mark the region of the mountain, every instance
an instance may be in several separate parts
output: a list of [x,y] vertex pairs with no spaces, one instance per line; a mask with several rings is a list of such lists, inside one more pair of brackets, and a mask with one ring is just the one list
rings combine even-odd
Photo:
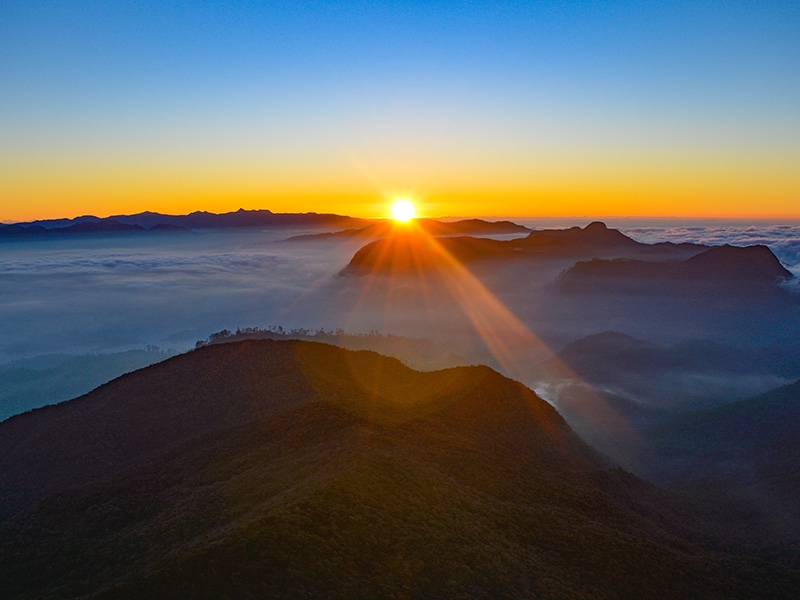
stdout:
[[774,287],[776,283],[790,279],[792,275],[780,262],[768,247],[761,245],[742,247],[724,245],[710,248],[683,261],[649,261],[627,258],[607,259],[597,258],[587,261],[580,261],[560,276],[557,285],[561,291],[575,292],[619,290],[650,291],[662,292],[676,286],[691,286],[699,288],[714,286],[730,286],[760,288]]
[[567,257],[571,258],[590,257],[626,257],[637,256],[649,260],[687,258],[705,250],[706,246],[688,243],[677,244],[666,242],[647,244],[636,241],[616,229],[608,228],[604,222],[595,221],[582,228],[576,226],[572,228],[534,231],[525,238],[510,240],[507,244],[514,252],[544,257]]
[[704,516],[686,514],[679,499],[620,470],[583,443],[549,405],[523,386],[483,366],[420,373],[372,352],[355,352],[316,343],[254,340],[203,347],[119,378],[80,398],[16,416],[0,424],[0,577],[6,598],[274,597],[350,598],[517,597],[560,598],[794,597],[800,578],[790,567],[719,546],[709,534]]
[[765,393],[711,409],[679,415],[650,427],[646,432],[649,448],[645,453],[650,475],[660,481],[686,488],[706,489],[737,498],[751,505],[763,518],[765,527],[783,532],[795,548],[800,547],[796,537],[800,535],[800,505],[796,502],[800,494],[800,380]]
[[357,251],[346,268],[345,273],[390,272],[420,270],[445,267],[454,260],[463,263],[499,259],[506,261],[530,259],[547,260],[564,260],[569,267],[576,259],[603,257],[643,257],[650,261],[660,259],[684,259],[705,250],[705,246],[663,243],[648,245],[636,241],[615,229],[609,229],[603,222],[593,222],[584,227],[533,231],[528,236],[509,240],[480,239],[469,236],[453,237],[434,240],[423,232],[411,230],[384,237],[368,244]]
[[[141,233],[149,231],[141,226],[136,224],[125,223],[111,218],[94,221],[80,221],[68,226],[53,228],[47,228],[40,225],[31,225],[25,226],[19,224],[0,226],[0,238],[15,238],[46,237],[80,235],[103,233]],[[150,231],[160,231],[160,227],[154,227]]]
[[696,280],[709,280],[742,281],[754,282],[761,281],[770,283],[790,278],[792,274],[780,262],[771,250],[766,245],[755,245],[743,247],[737,247],[726,244],[721,246],[711,248],[676,265],[673,275],[678,279],[687,281]]
[[123,230],[130,231],[141,231],[145,230],[164,231],[175,230],[261,227],[284,228],[317,228],[336,229],[344,227],[363,227],[370,223],[370,220],[330,214],[306,213],[274,213],[268,210],[240,210],[221,214],[199,211],[184,215],[169,215],[152,212],[147,212],[131,215],[119,215],[103,218],[87,215],[69,219],[59,219],[43,220],[0,226],[0,237],[17,237],[38,234],[69,233]]
[[[792,473],[766,480],[775,489],[791,487],[795,498],[800,494],[800,380],[756,396],[711,409],[678,415],[658,429],[656,437],[662,442],[680,448],[683,462],[690,462],[695,477],[714,468],[709,462],[709,457],[722,458],[730,469],[735,463],[743,470],[753,468],[762,476],[775,471],[776,464],[791,465]],[[682,466],[679,471],[684,475]]]
[[671,345],[650,343],[618,332],[609,331],[584,337],[569,344],[553,357],[537,365],[536,370],[540,378],[549,380],[574,379],[636,399],[642,404],[674,410],[694,405],[727,402],[773,388],[786,382],[787,378],[800,377],[800,352],[793,348],[744,348],[707,340],[689,340]]
[[402,233],[377,240],[367,244],[356,252],[342,273],[359,275],[369,273],[408,273],[451,268],[455,260],[461,263],[493,257],[507,257],[510,251],[506,241],[468,237],[438,238],[416,232],[414,233]]
[[294,236],[284,241],[305,241],[314,240],[329,241],[353,239],[378,239],[393,236],[404,233],[422,233],[434,237],[463,235],[480,236],[518,234],[530,232],[529,228],[507,221],[491,222],[479,219],[470,219],[455,221],[441,221],[433,219],[416,219],[410,223],[398,223],[390,221],[380,221],[364,227],[347,229],[341,231]]
[[608,228],[603,222],[591,222],[583,228],[575,227],[564,229],[534,231],[527,237],[517,243],[517,247],[551,254],[555,252],[571,255],[582,255],[588,252],[594,254],[601,249],[620,249],[639,248],[642,244],[622,234],[619,230]]

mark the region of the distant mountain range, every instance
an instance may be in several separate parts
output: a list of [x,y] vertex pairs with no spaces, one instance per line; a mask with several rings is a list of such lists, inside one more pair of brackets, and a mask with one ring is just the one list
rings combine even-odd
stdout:
[[354,228],[333,232],[295,236],[284,241],[297,241],[363,239],[378,239],[400,235],[411,232],[420,233],[433,237],[456,236],[480,236],[518,234],[531,233],[530,228],[507,221],[490,222],[480,219],[469,219],[454,221],[445,221],[426,218],[415,220],[411,223],[397,223],[393,221],[381,221],[359,228]]
[[649,260],[671,260],[684,259],[706,250],[707,246],[692,244],[675,244],[671,243],[645,244],[634,240],[600,222],[594,222],[584,227],[532,231],[525,237],[506,240],[480,239],[468,236],[434,239],[413,230],[380,239],[367,244],[354,255],[345,272],[356,274],[421,270],[446,267],[452,259],[464,263],[487,260],[552,259],[578,260],[582,258],[617,257],[640,257]]
[[595,258],[591,260],[578,262],[561,276],[556,284],[560,290],[573,292],[600,291],[630,288],[645,289],[649,286],[673,286],[677,284],[729,284],[748,285],[771,284],[790,279],[793,275],[781,263],[767,246],[757,245],[742,247],[723,245],[702,251],[685,260],[671,261],[648,261],[628,258],[606,259]]
[[565,271],[555,280],[555,289],[562,292],[596,293],[614,291],[637,293],[651,291],[659,294],[672,291],[686,292],[686,286],[694,287],[699,293],[711,286],[727,286],[748,287],[757,292],[776,289],[775,284],[791,279],[793,274],[786,269],[768,247],[761,245],[738,247],[727,245],[714,247],[697,244],[641,243],[600,222],[594,222],[582,228],[532,231],[525,237],[508,240],[483,239],[469,236],[451,237],[434,237],[422,231],[400,231],[368,243],[357,251],[342,273],[350,275],[422,273],[452,268],[454,264],[499,264],[526,261],[556,261]]
[[584,337],[569,344],[553,357],[536,366],[537,377],[548,380],[573,379],[632,398],[642,404],[674,411],[694,406],[726,402],[781,385],[787,381],[800,377],[800,348],[791,344],[751,348],[738,347],[708,340],[688,340],[673,345],[655,344],[617,332],[609,331]]
[[119,378],[78,399],[13,417],[0,424],[0,575],[5,598],[122,598],[204,596],[427,598],[455,597],[620,598],[795,598],[800,574],[785,565],[723,542],[713,506],[696,507],[617,468],[584,444],[551,406],[523,386],[485,367],[461,367],[421,374],[373,352],[355,352],[317,343],[254,340],[207,346]]
[[[750,515],[742,531],[756,527],[780,539],[800,553],[800,511],[796,501],[800,494],[800,380],[747,398],[740,397],[748,385],[767,385],[776,372],[797,379],[800,374],[800,353],[796,347],[740,349],[707,341],[691,341],[669,346],[652,344],[612,331],[575,341],[539,367],[540,375],[550,380],[541,388],[584,439],[653,481],[729,501],[736,510]],[[732,388],[726,396],[703,397],[703,387],[719,387],[723,381]],[[691,411],[691,406],[713,403],[714,407]]]
[[20,238],[68,235],[82,235],[98,233],[132,233],[213,229],[249,228],[256,227],[282,229],[324,229],[332,231],[294,236],[285,241],[295,241],[355,239],[376,239],[392,235],[400,228],[407,228],[411,226],[432,236],[475,235],[479,236],[529,233],[531,229],[508,221],[490,222],[479,219],[468,219],[457,221],[441,221],[433,219],[416,219],[412,225],[398,224],[393,221],[364,219],[332,214],[304,213],[274,213],[268,210],[241,210],[221,214],[199,211],[186,215],[169,215],[152,212],[147,212],[131,215],[119,215],[103,218],[88,215],[69,219],[51,219],[4,225],[0,224],[0,238]]
[[[501,260],[506,262],[528,259],[562,261],[569,269],[558,278],[555,287],[564,292],[597,292],[634,289],[639,292],[655,285],[659,291],[676,283],[701,284],[732,283],[763,287],[792,277],[767,246],[734,247],[730,246],[711,247],[698,244],[640,243],[601,222],[593,222],[584,227],[532,231],[509,221],[491,222],[475,219],[447,222],[422,218],[408,224],[360,219],[330,214],[304,213],[273,213],[268,210],[240,211],[220,214],[199,211],[186,215],[167,215],[150,212],[101,218],[91,216],[0,225],[0,239],[38,239],[43,237],[106,234],[130,234],[252,227],[325,229],[330,231],[291,237],[284,241],[372,240],[357,251],[342,273],[349,274],[407,273],[450,268],[456,261],[460,264]],[[479,237],[526,233],[525,237],[503,240]]]
[[168,215],[152,212],[145,212],[133,215],[119,215],[103,218],[88,215],[69,219],[42,220],[8,225],[0,225],[0,237],[14,238],[101,233],[140,233],[146,231],[178,231],[183,230],[261,227],[274,228],[316,228],[337,229],[345,227],[363,227],[369,224],[370,220],[330,214],[306,213],[274,213],[268,210],[240,210],[233,212],[218,214],[202,211],[194,212],[187,215]]

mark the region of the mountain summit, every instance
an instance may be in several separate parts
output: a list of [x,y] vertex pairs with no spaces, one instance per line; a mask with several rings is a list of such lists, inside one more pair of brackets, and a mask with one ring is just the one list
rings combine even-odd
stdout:
[[207,346],[119,378],[80,398],[13,417],[0,424],[0,578],[6,598],[127,598],[160,597],[382,598],[751,597],[754,589],[773,597],[789,597],[799,583],[792,571],[717,550],[691,532],[696,525],[665,493],[614,467],[580,440],[552,407],[526,388],[486,367],[463,367],[423,373],[371,352],[353,352],[313,342],[250,341]]

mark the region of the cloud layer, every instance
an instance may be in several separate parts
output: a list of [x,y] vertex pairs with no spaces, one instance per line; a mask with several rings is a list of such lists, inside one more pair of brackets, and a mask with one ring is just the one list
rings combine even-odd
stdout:
[[643,227],[621,228],[626,234],[641,242],[650,243],[665,241],[700,243],[714,245],[728,244],[740,246],[760,244],[767,245],[795,276],[800,276],[800,225],[788,224],[772,224],[747,226],[733,225],[686,226],[670,227]]
[[[0,254],[0,363],[20,357],[56,352],[118,351],[153,344],[182,350],[215,330],[240,326],[343,327],[351,331],[381,330],[420,337],[442,335],[463,339],[470,322],[441,290],[408,287],[372,292],[371,302],[364,283],[337,277],[357,247],[324,242],[282,244],[275,241],[287,237],[287,232],[238,231],[234,233],[177,234],[143,238],[122,236],[3,243]],[[491,279],[491,291],[535,334],[548,336],[556,346],[586,334],[613,329],[646,338],[674,331],[679,323],[698,335],[732,330],[718,315],[700,315],[694,322],[682,307],[655,308],[636,304],[588,305],[580,299],[555,301],[542,295],[536,272],[528,265],[521,274],[511,266]],[[709,224],[647,226],[635,223],[620,228],[639,241],[700,242],[710,244],[767,244],[795,275],[800,275],[800,226],[779,224],[749,226]]]
[[187,344],[225,327],[251,324],[322,325],[314,314],[292,315],[292,306],[301,298],[329,280],[348,261],[351,251],[321,244],[315,248],[272,243],[276,234],[242,232],[165,236],[157,239],[113,238],[12,243],[5,244],[0,259],[0,361],[39,353],[73,351],[107,351],[153,343],[168,346],[183,338]]

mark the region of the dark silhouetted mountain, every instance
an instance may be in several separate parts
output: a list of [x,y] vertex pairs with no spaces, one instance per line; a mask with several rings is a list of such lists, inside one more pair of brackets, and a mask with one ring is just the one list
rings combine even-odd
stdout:
[[73,224],[69,226],[57,228],[46,228],[36,225],[25,226],[15,225],[0,227],[0,237],[37,237],[63,235],[76,235],[100,233],[115,233],[119,232],[130,233],[137,233],[146,231],[142,226],[128,224],[112,219],[106,219],[98,221],[86,221]]
[[582,442],[551,407],[526,388],[485,367],[465,367],[425,373],[410,370],[394,359],[307,342],[246,341],[205,347],[124,376],[80,398],[13,417],[0,425],[0,578],[6,598],[270,597],[275,598],[416,598],[469,597],[713,598],[794,597],[800,577],[778,563],[721,550],[703,533],[703,520],[685,515],[674,497],[616,468]]
[[363,274],[367,273],[390,274],[425,271],[435,269],[444,269],[452,267],[455,261],[466,262],[468,256],[483,257],[495,252],[505,253],[503,243],[496,240],[469,237],[451,238],[438,238],[419,232],[403,232],[368,243],[356,252],[342,273]]
[[[795,351],[793,356],[785,356],[768,348],[741,348],[707,340],[688,340],[672,345],[660,345],[641,340],[619,332],[609,331],[584,337],[571,343],[558,352],[555,359],[542,364],[542,368],[555,375],[574,373],[590,381],[601,383],[613,383],[616,372],[625,371],[634,371],[644,376],[651,376],[660,371],[669,370],[692,370],[732,374],[761,374],[792,375],[795,369],[800,369],[800,353]],[[791,352],[788,348],[779,352]]]
[[766,245],[756,245],[744,247],[729,246],[725,245],[711,248],[678,264],[672,275],[677,278],[683,280],[763,281],[770,283],[792,277],[792,275],[780,262],[771,250]]
[[49,233],[48,229],[39,225],[30,225],[26,226],[18,224],[13,224],[11,225],[0,225],[0,238],[18,238],[45,235]]
[[345,271],[349,273],[390,272],[437,268],[442,268],[455,262],[463,263],[493,259],[506,261],[530,259],[549,260],[566,260],[568,265],[579,258],[613,257],[641,257],[650,261],[658,259],[684,259],[703,251],[708,247],[690,244],[644,244],[627,237],[618,230],[607,228],[602,222],[593,222],[583,228],[576,228],[533,231],[527,237],[508,240],[478,239],[468,236],[441,238],[433,242],[425,231],[409,229],[382,238],[367,244],[354,255]]
[[[261,227],[284,228],[315,228],[338,229],[345,227],[363,227],[370,223],[369,220],[331,214],[305,213],[274,213],[268,210],[249,210],[239,209],[238,211],[219,214],[202,211],[198,211],[185,215],[169,215],[152,212],[145,212],[133,215],[118,215],[106,218],[100,218],[89,215],[77,217],[73,219],[57,219],[36,221],[8,226],[21,229],[36,227],[52,230],[64,230],[80,225],[86,231],[91,230],[92,224],[102,228],[102,223],[112,221],[149,230],[164,229],[158,226],[168,226],[189,229],[211,229]],[[3,235],[4,228],[0,228],[0,235]]]
[[392,221],[380,221],[361,228],[353,228],[335,232],[294,236],[284,241],[307,241],[319,240],[323,241],[355,239],[376,239],[417,232],[436,237],[449,236],[482,236],[516,234],[530,232],[529,228],[507,221],[491,222],[479,219],[470,219],[455,221],[441,221],[433,219],[417,219],[409,223],[399,223]]
[[705,250],[707,246],[688,243],[677,244],[666,242],[647,244],[636,241],[616,229],[611,229],[601,222],[593,222],[582,228],[576,227],[562,229],[533,231],[527,238],[509,241],[509,245],[520,251],[548,256],[560,256],[577,258],[584,257],[640,257],[647,260],[687,258]]
[[75,233],[121,232],[140,232],[145,231],[145,228],[139,225],[125,223],[112,219],[105,219],[95,222],[83,222],[59,229],[57,231],[64,234]]
[[24,226],[19,224],[4,226],[0,226],[0,238],[34,238],[68,236],[77,236],[99,234],[133,233],[190,231],[186,228],[175,225],[161,224],[147,229],[141,225],[128,223],[109,218],[98,220],[85,220],[67,226],[47,228],[37,225],[30,225]]
[[529,228],[512,222],[507,220],[499,221],[489,221],[473,218],[455,221],[441,221],[430,219],[424,219],[422,225],[429,234],[439,236],[464,235],[473,235],[477,236],[518,234],[530,232]]
[[515,246],[526,250],[550,254],[556,253],[569,255],[582,256],[589,253],[595,257],[598,252],[612,250],[640,248],[642,244],[626,236],[616,229],[609,229],[603,222],[593,222],[583,227],[573,227],[566,229],[561,229],[534,231],[526,238],[516,241]]
[[620,455],[622,430],[639,436],[643,426],[662,421],[678,411],[695,410],[729,403],[776,387],[800,375],[800,352],[797,348],[773,347],[742,348],[706,340],[690,340],[672,345],[654,344],[615,332],[606,332],[579,339],[558,352],[555,356],[537,365],[530,377],[550,390],[549,398],[580,435],[628,467],[638,464],[637,460],[623,460]]
[[[662,292],[666,289],[679,289],[674,286],[741,286],[769,288],[792,277],[768,247],[761,245],[738,247],[725,245],[708,249],[682,261],[649,261],[627,258],[606,259],[598,258],[579,262],[560,276],[557,282],[558,289],[571,292],[583,292],[616,290],[645,292],[651,290]],[[682,293],[686,290],[680,287]]]
[[[622,363],[627,368],[639,364],[650,366],[649,356],[658,348],[653,344],[619,332],[608,331],[601,333],[587,336],[569,344],[565,348],[558,352],[558,359],[583,376],[590,375],[598,376],[608,371],[608,367]],[[593,372],[598,358],[606,361],[607,365]],[[557,369],[558,365],[553,365],[553,370]]]

